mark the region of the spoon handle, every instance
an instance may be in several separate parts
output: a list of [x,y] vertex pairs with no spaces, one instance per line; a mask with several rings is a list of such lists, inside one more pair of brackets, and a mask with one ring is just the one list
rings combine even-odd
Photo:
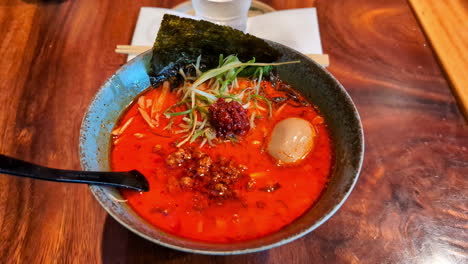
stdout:
[[142,174],[135,170],[127,172],[106,172],[84,171],[63,170],[50,168],[38,165],[0,154],[0,173],[1,173],[43,180],[74,183],[81,183],[103,185],[118,187],[130,188],[140,191],[148,191],[149,187],[148,182]]

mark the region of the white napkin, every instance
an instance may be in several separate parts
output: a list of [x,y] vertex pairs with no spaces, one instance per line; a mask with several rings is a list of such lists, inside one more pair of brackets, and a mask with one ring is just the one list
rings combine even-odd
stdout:
[[[322,54],[322,50],[319,31],[317,15],[315,8],[305,8],[301,9],[293,9],[273,12],[253,17],[248,18],[246,32],[258,37],[274,41],[283,44],[299,51],[305,54]],[[154,42],[164,14],[171,14],[196,19],[195,17],[169,9],[146,7],[141,7],[131,45],[142,46],[152,46]],[[134,57],[130,55],[128,61]]]
[[246,32],[256,36],[283,44],[305,54],[322,54],[322,50],[320,38],[317,14],[315,8],[304,8],[302,9],[292,9],[273,12],[249,18],[247,22],[247,28]]

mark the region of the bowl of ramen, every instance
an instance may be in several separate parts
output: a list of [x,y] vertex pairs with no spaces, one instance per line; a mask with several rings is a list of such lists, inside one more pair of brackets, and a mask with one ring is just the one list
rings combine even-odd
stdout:
[[[333,215],[345,201],[357,181],[363,158],[364,145],[362,128],[357,110],[342,85],[321,66],[299,53],[278,43],[266,41],[266,45],[277,54],[275,61],[263,62],[259,59],[242,60],[237,54],[225,55],[216,52],[217,62],[203,63],[203,53],[190,63],[180,63],[167,69],[168,62],[158,58],[164,51],[154,49],[138,56],[120,69],[102,86],[89,107],[82,124],[80,140],[80,154],[82,167],[87,170],[111,170],[122,171],[136,169],[143,173],[149,182],[150,191],[142,192],[96,186],[90,186],[92,193],[107,212],[124,226],[142,237],[161,245],[178,250],[208,254],[238,254],[259,251],[281,245],[300,237],[315,229]],[[163,77],[154,74],[157,68],[167,72]]]

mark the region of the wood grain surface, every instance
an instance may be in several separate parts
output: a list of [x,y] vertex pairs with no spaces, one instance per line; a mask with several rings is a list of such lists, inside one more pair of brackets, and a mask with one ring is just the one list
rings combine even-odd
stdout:
[[[0,175],[0,263],[466,263],[468,259],[468,129],[450,91],[448,83],[407,2],[403,0],[317,0],[317,5],[324,52],[330,55],[331,65],[328,69],[346,87],[360,111],[366,138],[366,156],[360,179],[354,191],[338,213],[312,233],[291,243],[268,251],[238,256],[211,256],[182,253],[153,244],[131,233],[105,213],[85,186],[35,181]],[[125,56],[113,53],[116,44],[129,43],[140,6],[172,7],[181,1],[119,0],[82,0],[78,1],[2,0],[0,6],[0,153],[59,168],[79,169],[78,140],[80,123],[87,106],[102,83],[125,62]],[[312,1],[274,1],[265,1],[279,9],[312,6]]]
[[468,75],[465,73],[468,68],[468,1],[464,0],[448,0],[444,1],[430,0],[409,0],[410,3],[417,17],[432,45],[451,83],[452,88],[458,99],[467,120],[468,120]]

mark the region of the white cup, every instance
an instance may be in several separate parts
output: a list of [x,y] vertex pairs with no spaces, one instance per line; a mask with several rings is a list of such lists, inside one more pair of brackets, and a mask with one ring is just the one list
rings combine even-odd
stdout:
[[200,18],[217,24],[230,26],[241,31],[245,31],[248,14],[249,9],[251,4],[251,0],[192,0],[192,5],[195,10],[196,16]]

